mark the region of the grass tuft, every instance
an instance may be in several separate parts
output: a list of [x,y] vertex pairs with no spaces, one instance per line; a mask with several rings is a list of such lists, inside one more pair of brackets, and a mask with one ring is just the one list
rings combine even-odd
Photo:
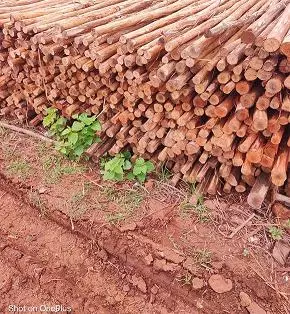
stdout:
[[27,178],[31,170],[31,168],[28,162],[24,160],[16,160],[14,161],[13,161],[8,165],[7,170],[10,175],[14,175],[20,178]]
[[64,175],[73,174],[78,174],[82,173],[86,171],[86,168],[82,165],[76,162],[70,161],[59,155],[48,155],[50,156],[44,158],[42,162],[42,167],[45,174],[45,182],[48,184],[54,184],[58,182]]
[[116,204],[118,208],[118,212],[114,213],[110,213],[106,216],[106,220],[111,223],[115,224],[128,218],[133,214],[136,208],[140,207],[140,206],[144,199],[144,191],[137,187],[130,189],[118,189],[113,186],[105,186],[101,192],[101,196],[107,200]]
[[189,198],[185,199],[184,201],[180,203],[179,207],[181,214],[181,216],[186,217],[193,215],[197,216],[199,222],[209,222],[211,217],[209,209],[205,206],[203,196],[199,195],[196,195],[196,203],[189,202]]
[[198,250],[197,250],[193,253],[193,257],[196,263],[200,265],[205,267],[211,263],[212,257],[212,252],[205,248],[204,249]]

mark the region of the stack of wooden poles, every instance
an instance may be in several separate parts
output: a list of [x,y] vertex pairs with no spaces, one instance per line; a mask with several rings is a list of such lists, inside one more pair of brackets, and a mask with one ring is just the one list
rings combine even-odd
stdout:
[[271,185],[279,187],[290,195],[290,142],[289,138],[290,128],[290,0],[143,0],[90,0],[5,0],[0,3],[0,115],[16,115],[21,121],[28,120],[32,126],[40,123],[47,108],[54,105],[68,118],[79,111],[97,115],[102,123],[101,143],[92,146],[87,153],[96,160],[105,153],[113,155],[128,149],[135,155],[154,160],[158,168],[165,164],[173,172],[172,183],[176,184],[181,180],[198,183],[200,192],[212,194],[235,191],[244,192],[248,185],[252,187],[248,200],[253,207],[260,207]]

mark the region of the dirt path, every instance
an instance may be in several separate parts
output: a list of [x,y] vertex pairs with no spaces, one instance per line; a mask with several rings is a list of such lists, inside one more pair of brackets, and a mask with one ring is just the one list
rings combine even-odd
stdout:
[[[270,254],[273,243],[265,233],[267,221],[262,212],[231,239],[227,236],[252,214],[240,201],[206,200],[197,211],[175,191],[166,185],[146,185],[146,194],[131,185],[105,185],[90,166],[84,170],[79,165],[63,162],[48,149],[28,138],[7,133],[0,144],[0,313],[11,313],[9,305],[22,306],[47,306],[30,313],[51,313],[57,310],[48,306],[62,305],[59,312],[83,314],[96,313],[152,313],[219,314],[223,313],[238,314],[288,314],[289,279],[289,269],[275,264]],[[208,222],[209,209],[212,217]]]

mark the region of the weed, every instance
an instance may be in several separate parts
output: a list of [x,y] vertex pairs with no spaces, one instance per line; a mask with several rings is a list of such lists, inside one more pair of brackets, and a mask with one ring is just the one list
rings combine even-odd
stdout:
[[106,221],[109,223],[113,224],[117,224],[126,219],[126,215],[124,213],[118,212],[119,213],[114,213],[106,215]]
[[180,204],[179,206],[182,216],[186,216],[190,215],[195,214],[200,222],[208,222],[210,219],[210,213],[208,208],[204,205],[204,201],[203,196],[197,194],[197,198],[195,203],[192,203],[187,199]]
[[145,181],[147,175],[154,170],[154,166],[152,162],[146,161],[142,158],[137,158],[135,162],[133,163],[130,161],[131,155],[129,152],[120,153],[115,156],[107,161],[103,160],[101,161],[101,165],[103,168],[102,172],[104,180],[121,181],[125,178],[125,174],[127,179],[132,180],[138,179],[137,180],[142,183]]
[[50,155],[43,160],[42,167],[45,174],[45,182],[49,184],[53,184],[57,182],[63,175],[74,174],[78,174],[83,173],[86,169],[85,167],[75,162],[71,161],[65,160],[62,156]]
[[278,227],[274,226],[272,226],[268,228],[268,230],[272,239],[275,240],[281,240],[283,237],[283,233],[284,233],[282,229]]
[[101,192],[101,196],[105,198],[105,200],[114,203],[118,208],[118,212],[114,213],[110,213],[106,215],[106,220],[111,223],[115,224],[128,218],[133,214],[135,209],[139,207],[144,199],[144,191],[138,188],[132,189],[117,189],[111,186],[105,186]]
[[193,257],[196,263],[200,265],[201,266],[206,266],[210,264],[211,262],[212,256],[212,252],[205,248],[205,249],[198,250],[193,253]]
[[108,186],[104,187],[102,191],[102,195],[108,200],[115,203],[121,209],[126,212],[130,214],[137,208],[140,206],[144,198],[144,196],[141,190],[137,189],[125,189],[127,190],[120,189],[116,189],[112,187]]
[[36,149],[37,153],[40,158],[42,157],[49,152],[49,145],[51,145],[45,142],[40,142],[36,147]]
[[145,182],[147,174],[151,173],[155,168],[152,162],[148,161],[146,161],[142,158],[138,158],[135,162],[133,167],[132,174],[128,174],[129,178],[134,179],[136,178],[138,181],[142,183]]
[[248,257],[250,253],[250,252],[248,248],[244,248],[243,253],[242,251],[242,255],[245,257]]
[[106,161],[102,160],[102,165],[104,169],[101,171],[103,175],[103,179],[106,180],[118,181],[122,181],[124,178],[125,171],[130,170],[131,170],[132,166],[132,162],[131,164],[130,159],[131,156],[129,152],[124,152],[126,153],[120,153],[115,156],[112,158]]
[[44,215],[46,213],[46,209],[45,202],[41,197],[37,191],[30,191],[30,193],[28,195],[30,201],[36,208],[40,210],[41,215]]
[[82,192],[84,191],[79,191],[81,192],[78,192],[72,196],[71,202],[74,204],[78,204],[79,203],[84,199],[85,195],[86,194]]
[[92,185],[88,184],[84,183],[82,190],[81,190],[74,194],[70,200],[67,204],[67,208],[68,206],[69,208],[70,217],[76,219],[80,217],[88,210],[93,207],[92,206],[87,199],[87,195],[91,186]]
[[181,282],[182,286],[187,285],[191,285],[192,281],[192,275],[189,273],[185,273],[187,274],[180,276],[182,277],[178,277],[175,279],[179,282]]
[[8,133],[8,130],[6,128],[2,127],[0,127],[0,135],[1,137],[5,137]]
[[[190,195],[195,195],[197,194],[196,189],[196,184],[195,182],[193,183],[189,183],[189,191]],[[197,197],[200,198],[203,203],[203,197],[201,196]]]
[[10,160],[15,158],[16,157],[15,150],[14,148],[8,146],[4,149],[3,153],[5,160]]
[[80,159],[80,158],[89,146],[90,147],[93,143],[99,142],[100,140],[96,133],[101,130],[101,126],[95,115],[90,117],[85,113],[78,115],[72,115],[73,120],[70,126],[69,121],[63,117],[59,115],[58,110],[52,107],[47,109],[46,115],[43,120],[43,125],[49,128],[51,135],[56,136],[57,140],[56,149],[71,159]]
[[10,163],[7,168],[8,172],[12,175],[15,175],[22,178],[26,178],[29,175],[31,168],[29,164],[29,163],[24,160],[15,160]]
[[160,170],[157,174],[159,180],[163,182],[165,182],[169,180],[172,176],[172,175],[169,170],[166,166],[166,164],[162,165],[162,166]]

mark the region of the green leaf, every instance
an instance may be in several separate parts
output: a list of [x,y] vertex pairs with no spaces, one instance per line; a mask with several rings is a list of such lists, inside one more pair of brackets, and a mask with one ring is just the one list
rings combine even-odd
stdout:
[[114,178],[114,176],[111,172],[105,171],[103,177],[104,180],[113,180]]
[[72,114],[72,118],[76,120],[78,119],[79,115],[78,114],[74,114],[73,116]]
[[124,163],[123,169],[126,170],[130,170],[132,168],[132,164],[129,160],[125,160]]
[[94,143],[98,143],[102,141],[101,140],[99,137],[95,137],[94,139]]
[[93,138],[91,137],[89,137],[89,139],[88,137],[84,143],[84,146],[87,147],[91,146],[93,142]]
[[56,122],[57,125],[59,126],[66,125],[67,121],[68,120],[63,117],[59,117]]
[[77,132],[81,131],[85,126],[86,125],[82,122],[74,121],[73,125],[72,126],[72,131]]
[[96,119],[96,116],[88,117],[88,114],[86,113],[82,113],[78,118],[78,120],[82,122],[86,125],[88,126],[92,124]]
[[85,133],[87,137],[94,137],[95,135],[95,131],[91,129],[90,125],[89,127],[85,127],[86,133]]
[[61,136],[63,136],[67,135],[71,132],[71,128],[69,127],[68,127],[62,131]]
[[43,122],[43,126],[46,127],[47,127],[54,123],[54,121],[56,117],[56,116],[49,115],[45,117],[44,116]]
[[67,149],[64,147],[60,148],[59,150],[62,154],[67,155]]
[[133,174],[136,176],[142,173],[146,173],[146,168],[143,166],[139,166],[135,164],[133,168]]
[[123,174],[123,169],[121,164],[118,165],[114,167],[114,172],[117,174]]
[[143,158],[138,158],[137,160],[136,158],[135,164],[140,166],[143,165],[144,165],[145,161]]
[[97,120],[93,122],[90,127],[91,127],[92,130],[97,131],[101,131],[102,127],[101,129],[101,125],[99,121]]
[[125,152],[122,153],[122,154],[125,159],[130,159],[131,157],[131,153],[127,151]]
[[146,161],[145,164],[147,168],[147,173],[148,173],[152,172],[155,168],[154,164],[152,162],[148,161]]
[[55,113],[57,113],[58,110],[56,108],[50,107],[46,109],[46,115],[51,115]]
[[103,177],[104,180],[106,180],[121,181],[123,178],[123,174],[119,174],[108,172],[105,171]]
[[84,147],[82,146],[77,146],[74,150],[74,154],[77,156],[81,156],[84,152]]
[[127,179],[130,180],[134,180],[135,178],[134,174],[132,173],[134,172],[129,172],[127,175]]
[[74,132],[72,132],[68,135],[68,140],[70,145],[71,144],[73,145],[77,143],[78,139],[78,134]]
[[143,183],[144,181],[145,183],[146,175],[145,173],[142,173],[136,176],[138,180],[139,181]]

